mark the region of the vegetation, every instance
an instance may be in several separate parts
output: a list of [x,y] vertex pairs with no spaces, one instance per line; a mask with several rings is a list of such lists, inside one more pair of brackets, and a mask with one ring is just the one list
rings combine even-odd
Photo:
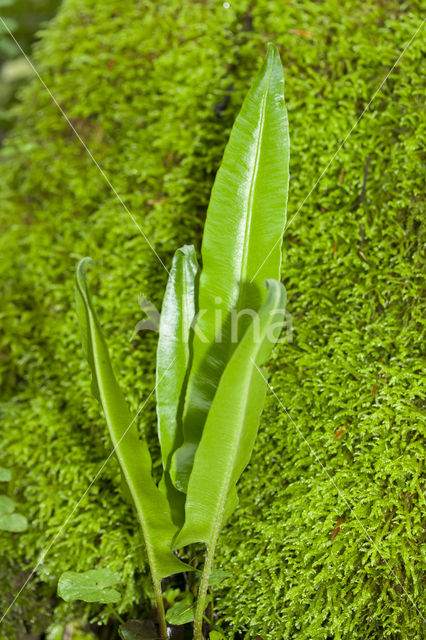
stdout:
[[32,43],[40,26],[54,15],[59,5],[59,0],[0,0],[0,15],[6,26],[0,21],[0,142],[13,123],[14,119],[14,111],[13,107],[16,96],[21,86],[33,73],[21,52],[7,31],[9,29],[25,53],[29,54]]
[[[76,273],[76,301],[84,351],[92,373],[92,391],[102,405],[125,485],[133,502],[144,539],[155,595],[160,636],[165,640],[169,637],[162,595],[162,579],[195,570],[192,565],[183,562],[173,553],[195,543],[206,543],[206,552],[196,605],[188,607],[188,622],[194,622],[194,640],[203,640],[204,617],[209,601],[208,590],[220,531],[238,504],[236,484],[250,459],[266,394],[266,371],[263,366],[279,337],[285,320],[285,289],[279,280],[281,265],[281,242],[285,224],[289,176],[289,147],[288,120],[284,98],[284,78],[278,50],[270,43],[266,59],[249,92],[234,125],[212,190],[203,237],[202,251],[203,267],[199,272],[194,246],[185,246],[177,250],[174,256],[162,305],[157,352],[156,384],[158,436],[161,449],[162,475],[158,486],[152,475],[152,461],[146,437],[139,437],[136,420],[144,405],[132,416],[113,371],[106,342],[92,303],[85,272],[88,257],[79,262]],[[95,589],[104,600],[106,595]]]
[[[416,37],[310,196],[305,198],[420,23],[420,2],[309,2],[285,4],[274,0],[220,4],[213,2],[166,3],[68,0],[46,30],[35,52],[36,67],[166,265],[179,245],[194,244],[198,251],[209,194],[232,125],[268,41],[278,42],[287,80],[286,98],[292,130],[289,226],[284,236],[282,279],[286,287],[293,328],[292,341],[277,348],[268,367],[273,392],[268,395],[252,460],[239,485],[240,503],[223,534],[216,564],[231,574],[215,590],[216,621],[228,638],[309,640],[422,639],[421,585],[422,431],[424,317],[421,248],[424,240],[422,142],[421,36]],[[86,489],[110,452],[108,433],[86,383],[86,364],[81,357],[72,292],[75,262],[89,253],[98,264],[92,284],[101,323],[109,339],[113,362],[133,415],[154,386],[155,333],[147,331],[129,341],[142,314],[136,300],[141,292],[159,308],[167,276],[145,240],[36,78],[24,90],[15,125],[2,150],[1,314],[2,442],[0,465],[13,471],[5,493],[29,521],[26,532],[0,532],[1,609],[5,611],[52,538],[57,537],[28,585],[0,626],[0,637],[14,640],[23,634],[84,617],[105,622],[111,611],[104,605],[60,602],[55,596],[59,575],[70,569],[81,572],[105,566],[121,575],[117,613],[125,618],[149,616],[150,585],[144,551],[130,506],[121,500],[119,465],[112,457],[86,495]],[[155,405],[147,403],[137,426],[148,435],[158,480],[162,458],[155,441]],[[361,198],[367,157],[369,161],[365,197]],[[166,601],[173,601],[172,586],[166,585]],[[77,507],[61,531],[73,505]]]

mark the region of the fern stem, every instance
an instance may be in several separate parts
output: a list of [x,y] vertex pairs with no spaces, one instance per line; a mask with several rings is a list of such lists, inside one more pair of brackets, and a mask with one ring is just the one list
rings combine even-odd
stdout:
[[194,640],[203,640],[202,630],[204,613],[206,606],[206,601],[209,581],[213,566],[215,547],[215,543],[212,546],[207,548],[207,552],[199,589],[198,594],[194,623]]
[[165,617],[165,612],[162,594],[161,584],[161,580],[157,580],[153,578],[153,586],[155,595],[157,610],[158,617],[158,621],[160,628],[161,637],[163,640],[167,640],[168,636],[167,629],[167,625]]

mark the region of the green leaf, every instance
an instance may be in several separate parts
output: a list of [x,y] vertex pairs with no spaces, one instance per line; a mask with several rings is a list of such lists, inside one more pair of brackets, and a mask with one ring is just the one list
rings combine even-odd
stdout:
[[64,600],[68,602],[76,600],[82,600],[86,602],[113,603],[118,601],[121,597],[119,592],[111,587],[120,582],[120,575],[116,572],[106,569],[95,569],[81,573],[70,571],[64,572],[59,578],[57,591],[59,596]]
[[12,532],[21,532],[25,531],[28,527],[28,523],[27,519],[23,516],[19,514],[15,513],[7,513],[0,516],[0,530]]
[[12,475],[11,470],[8,469],[3,467],[0,467],[0,482],[7,482],[11,480]]
[[0,495],[0,515],[13,513],[15,509],[15,503],[12,499],[5,495]]
[[227,578],[232,577],[231,573],[227,571],[219,569],[213,569],[213,570],[210,575],[208,584],[212,587],[218,586],[220,584]]
[[285,289],[281,283],[269,279],[267,283],[268,292],[266,301],[259,311],[258,317],[254,319],[235,351],[223,374],[209,412],[201,440],[195,455],[193,469],[190,477],[186,502],[186,518],[185,523],[175,542],[177,548],[196,542],[205,542],[212,554],[223,522],[225,506],[230,492],[249,461],[257,432],[260,415],[263,407],[267,383],[259,369],[269,356],[283,323],[285,306]]
[[[226,578],[232,577],[232,574],[230,572],[219,569],[213,569],[210,574],[208,581],[208,585],[211,587],[215,587],[222,583]],[[202,571],[197,569],[198,574],[202,575]]]
[[[220,376],[234,349],[229,318],[232,309],[258,309],[264,300],[262,285],[265,279],[279,279],[281,264],[281,240],[285,224],[289,175],[289,144],[288,121],[284,100],[284,78],[278,50],[270,44],[265,62],[246,98],[232,130],[212,191],[203,237],[202,254],[203,267],[199,288],[199,314],[195,327],[192,362],[183,420],[184,443],[175,453],[172,466],[172,479],[177,488],[186,491],[195,453]],[[220,327],[218,317],[222,317],[222,340],[215,345],[215,338]],[[249,325],[246,317],[241,329]]]
[[160,330],[157,351],[157,385],[156,389],[158,421],[158,431],[164,468],[169,468],[170,457],[176,446],[179,435],[178,430],[182,428],[179,422],[178,413],[182,398],[182,391],[190,357],[189,348],[189,340],[191,324],[195,315],[195,280],[198,268],[194,246],[183,246],[175,252],[163,301],[160,322]]
[[190,355],[189,344],[191,325],[195,315],[195,281],[198,269],[194,246],[184,246],[175,252],[163,302],[160,321],[160,330],[157,350],[156,393],[157,401],[158,431],[165,474],[159,488],[167,494],[174,521],[181,527],[184,519],[184,496],[178,492],[170,481],[169,472],[172,453],[182,441],[182,415],[185,383]]
[[130,620],[119,627],[119,634],[122,640],[161,640],[157,632],[155,624],[151,621]]
[[220,632],[215,630],[211,630],[209,634],[209,640],[226,640],[225,636]]
[[77,312],[82,334],[83,347],[92,372],[92,390],[102,405],[115,451],[134,502],[144,536],[149,561],[154,580],[158,580],[172,574],[188,570],[187,566],[176,558],[171,551],[171,542],[177,530],[171,519],[170,509],[166,498],[156,485],[151,474],[152,464],[147,442],[139,437],[135,420],[130,413],[114,374],[103,334],[92,305],[85,275],[85,266],[90,259],[86,258],[78,263],[76,275],[76,298]]
[[25,531],[28,527],[28,522],[26,518],[19,514],[15,513],[15,504],[14,500],[5,495],[0,495],[0,530],[12,532],[20,532]]
[[168,623],[176,626],[185,624],[193,621],[194,619],[193,594],[189,591],[184,594],[182,599],[178,601],[167,611],[166,615],[166,619]]

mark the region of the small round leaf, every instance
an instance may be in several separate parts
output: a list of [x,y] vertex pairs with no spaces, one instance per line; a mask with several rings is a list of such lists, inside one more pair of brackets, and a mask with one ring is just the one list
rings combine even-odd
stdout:
[[0,530],[12,532],[20,532],[25,531],[28,527],[28,523],[27,519],[23,516],[19,514],[15,513],[5,513],[0,516]]
[[14,512],[15,507],[15,503],[12,499],[5,495],[0,495],[0,516],[4,514],[10,514]]
[[113,603],[118,601],[121,597],[120,593],[111,587],[120,581],[120,575],[116,572],[106,569],[95,569],[81,573],[70,571],[64,572],[60,577],[58,583],[58,595],[67,602],[75,600],[82,600],[86,602]]

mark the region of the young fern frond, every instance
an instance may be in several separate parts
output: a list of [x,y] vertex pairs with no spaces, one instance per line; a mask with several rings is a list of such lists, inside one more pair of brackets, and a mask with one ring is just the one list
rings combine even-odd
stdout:
[[159,488],[167,495],[173,520],[177,525],[182,526],[184,521],[184,507],[185,495],[175,488],[170,479],[170,468],[172,455],[183,439],[182,424],[182,412],[187,372],[190,360],[190,349],[191,327],[196,311],[196,282],[198,267],[194,246],[184,246],[177,250],[174,256],[162,306],[157,350],[156,387],[158,434],[160,443],[163,466],[163,475]]
[[[153,579],[154,586],[157,592],[161,579],[173,574],[188,570],[188,566],[176,558],[171,549],[172,541],[178,530],[171,517],[170,507],[166,497],[155,484],[151,474],[152,464],[147,442],[139,437],[135,417],[131,415],[113,371],[106,343],[92,303],[84,269],[91,258],[85,258],[77,265],[76,280],[76,304],[84,351],[92,373],[92,391],[102,405],[115,453],[120,464],[121,470],[133,500],[144,537],[148,559]],[[156,601],[161,613],[162,606],[161,595]],[[163,634],[166,628],[163,621]]]
[[201,627],[209,577],[212,567],[215,548],[223,524],[228,497],[250,459],[265,398],[266,382],[260,369],[268,358],[283,325],[285,308],[285,290],[282,284],[272,279],[266,282],[268,290],[267,299],[252,322],[224,370],[208,414],[201,439],[195,455],[187,492],[185,524],[174,542],[177,548],[196,542],[204,542],[209,550],[200,589],[195,624],[195,639],[201,638]]
[[145,540],[156,596],[162,637],[168,637],[161,591],[161,579],[192,568],[179,560],[172,551],[198,541],[206,544],[207,552],[195,613],[194,640],[201,640],[208,585],[220,530],[238,502],[236,484],[251,456],[266,393],[266,381],[261,368],[268,358],[283,326],[285,309],[285,289],[279,281],[281,264],[281,240],[285,224],[289,173],[289,146],[287,114],[284,102],[284,78],[278,50],[270,44],[266,59],[247,96],[234,126],[212,192],[202,244],[203,269],[198,284],[198,267],[194,246],[184,246],[175,253],[163,302],[157,353],[156,386],[158,430],[164,474],[158,487],[151,476],[151,458],[146,441],[141,438],[114,375],[105,341],[91,301],[85,275],[86,258],[77,266],[76,287],[77,308],[85,353],[92,372],[92,389],[102,404],[115,451],[136,509]]
[[[288,119],[284,99],[284,77],[278,49],[271,43],[264,63],[246,97],[232,130],[212,191],[204,230],[202,248],[202,270],[200,278],[198,307],[202,311],[197,321],[193,344],[193,357],[185,403],[183,421],[184,442],[173,456],[172,475],[174,485],[182,491],[186,491],[194,457],[220,377],[235,347],[230,318],[231,311],[258,310],[265,297],[263,284],[266,279],[279,279],[281,264],[281,240],[285,226],[289,176],[289,146]],[[239,338],[248,323],[248,318],[242,317]],[[217,330],[221,329],[221,340],[216,342]],[[218,327],[217,317],[222,316],[222,326]]]

